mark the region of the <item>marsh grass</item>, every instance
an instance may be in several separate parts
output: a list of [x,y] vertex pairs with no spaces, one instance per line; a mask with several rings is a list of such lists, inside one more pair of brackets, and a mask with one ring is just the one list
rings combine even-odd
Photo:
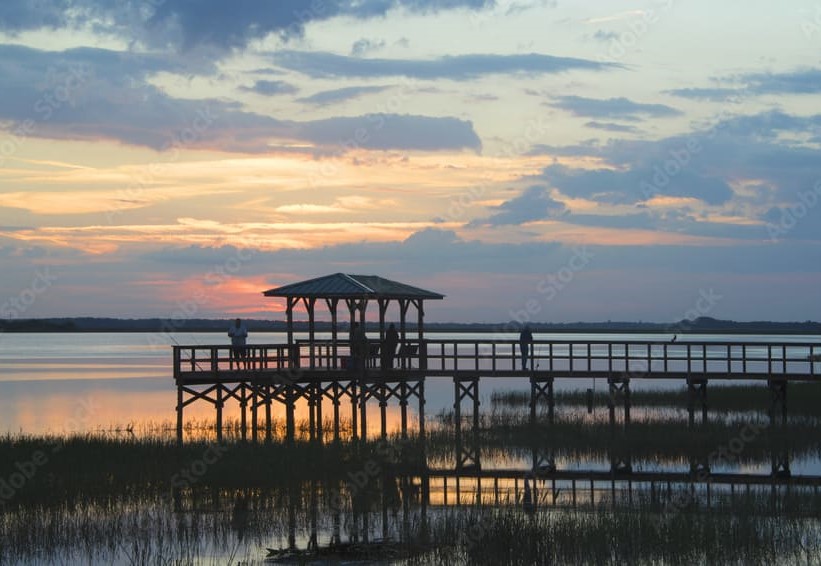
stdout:
[[668,515],[645,511],[541,512],[531,515],[508,509],[449,514],[431,522],[431,539],[460,541],[454,545],[437,545],[435,551],[407,562],[411,564],[496,564],[519,565],[560,564],[668,564],[672,565],[709,564],[817,564],[821,551],[817,524],[814,520],[785,518],[775,519],[741,515],[729,517],[715,514],[696,514],[684,513]]
[[[392,435],[387,442],[352,442],[347,435],[341,442],[307,443],[307,423],[300,423],[294,444],[282,441],[282,422],[275,422],[274,441],[242,442],[238,421],[226,421],[223,443],[214,443],[213,421],[188,421],[185,445],[176,445],[173,428],[162,422],[79,435],[10,435],[0,438],[0,481],[26,470],[24,482],[0,502],[0,563],[232,564],[260,564],[266,547],[283,548],[293,536],[304,549],[313,523],[327,543],[336,517],[344,537],[356,531],[368,516],[372,539],[384,533],[406,545],[401,557],[390,560],[412,564],[572,564],[821,563],[821,500],[815,490],[765,487],[732,494],[723,486],[713,486],[708,507],[705,486],[673,485],[664,494],[638,489],[629,496],[600,487],[593,502],[570,506],[567,491],[532,514],[525,513],[507,493],[503,507],[432,508],[423,520],[417,504],[410,502],[409,524],[399,527],[403,503],[390,478],[400,461],[405,469],[423,468],[427,464],[452,465],[455,448],[453,414],[442,413],[437,426],[429,426],[424,446],[412,435],[407,441]],[[667,465],[686,470],[688,463],[709,458],[743,437],[748,439],[726,464],[731,468],[769,464],[774,453],[787,451],[793,458],[819,459],[821,444],[811,406],[819,389],[790,387],[790,413],[803,393],[803,417],[791,418],[786,427],[768,427],[765,415],[736,414],[732,402],[745,410],[762,399],[755,387],[742,404],[739,391],[708,391],[710,402],[723,406],[734,418],[693,427],[666,409],[682,399],[663,392],[632,400],[658,412],[652,418],[613,428],[607,421],[586,419],[582,411],[558,412],[554,422],[529,422],[529,411],[515,402],[495,402],[490,411],[480,415],[482,458],[496,465],[527,466],[534,447],[574,462],[606,462],[616,454],[653,470]],[[566,398],[569,404],[586,402],[583,393]],[[391,524],[381,531],[385,516]]]
[[[741,412],[758,411],[764,414],[770,405],[771,397],[765,381],[758,385],[708,385],[707,392],[708,405],[711,411],[724,412]],[[821,383],[790,383],[788,387],[788,410],[791,415],[814,418],[821,418]],[[686,386],[673,390],[637,390],[631,391],[632,404],[637,407],[661,407],[687,410],[688,396]],[[496,391],[489,396],[492,406],[520,409],[529,407],[531,393],[519,391]],[[555,395],[557,407],[567,406],[587,407],[587,392],[581,389],[571,391],[557,391]],[[608,392],[600,390],[594,393],[594,404],[598,407],[606,406],[608,401]]]

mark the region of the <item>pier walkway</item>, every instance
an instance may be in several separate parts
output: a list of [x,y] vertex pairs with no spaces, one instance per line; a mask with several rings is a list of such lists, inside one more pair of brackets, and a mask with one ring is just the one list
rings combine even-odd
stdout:
[[[387,437],[387,407],[391,401],[399,404],[401,437],[408,437],[409,407],[416,404],[419,438],[425,439],[425,380],[452,380],[457,470],[480,469],[479,425],[480,383],[481,379],[527,379],[530,383],[530,419],[533,424],[544,417],[537,408],[547,406],[546,422],[553,423],[556,399],[554,389],[555,379],[602,379],[607,381],[610,425],[630,424],[631,382],[654,379],[675,380],[687,388],[690,426],[700,411],[702,423],[707,421],[708,382],[758,381],[770,390],[770,424],[786,423],[788,383],[817,380],[821,374],[821,343],[733,341],[553,340],[533,340],[530,359],[521,360],[519,341],[511,339],[511,331],[477,335],[472,340],[425,336],[425,301],[444,299],[444,295],[372,275],[354,275],[338,273],[265,291],[263,295],[284,301],[287,324],[286,343],[246,346],[238,356],[229,345],[178,345],[173,347],[173,375],[177,390],[177,437],[183,442],[185,408],[196,402],[207,403],[215,408],[217,441],[223,438],[223,409],[228,401],[239,405],[241,439],[258,440],[261,430],[269,440],[272,435],[272,405],[279,404],[284,408],[287,441],[296,439],[295,406],[298,401],[308,405],[309,439],[322,442],[328,409],[334,440],[340,440],[342,403],[349,405],[352,439],[367,438],[368,403],[379,403],[381,438]],[[552,457],[534,452],[533,469],[552,468]],[[325,306],[328,319],[318,323],[317,310]],[[369,305],[378,307],[374,316],[366,317]],[[296,317],[307,317],[297,332]],[[386,350],[389,335],[396,345]],[[347,314],[347,321],[340,322],[340,313]],[[774,464],[774,474],[785,466]]]

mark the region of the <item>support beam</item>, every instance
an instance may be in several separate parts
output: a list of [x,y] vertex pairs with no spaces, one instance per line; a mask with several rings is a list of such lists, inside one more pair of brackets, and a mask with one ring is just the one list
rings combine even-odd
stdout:
[[616,405],[619,404],[623,405],[623,411],[624,418],[623,423],[625,426],[630,423],[630,412],[631,404],[630,395],[629,378],[625,377],[608,377],[609,393],[608,403],[610,422],[611,426],[616,425]]
[[548,406],[548,422],[553,425],[554,419],[555,402],[554,387],[554,377],[538,378],[532,375],[530,379],[531,385],[530,413],[531,422],[535,423],[537,420],[537,410],[539,402],[546,402]]
[[[454,413],[456,444],[456,470],[481,470],[479,435],[479,377],[463,378],[455,376],[454,381],[455,398],[454,407]],[[473,423],[472,430],[466,439],[462,431],[462,418],[461,403],[466,399],[472,403],[473,411],[472,419]]]

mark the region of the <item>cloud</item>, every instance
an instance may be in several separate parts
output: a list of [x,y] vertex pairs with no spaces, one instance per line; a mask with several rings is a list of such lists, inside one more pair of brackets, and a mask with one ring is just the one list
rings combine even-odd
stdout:
[[576,96],[561,96],[548,105],[565,110],[576,116],[597,118],[618,119],[630,121],[637,121],[649,117],[658,118],[678,116],[683,112],[662,104],[648,104],[634,102],[624,97],[605,99],[595,99]]
[[481,141],[475,132],[471,122],[453,118],[438,118],[419,116],[383,114],[373,114],[355,118],[339,117],[303,123],[297,127],[300,136],[320,144],[336,144],[368,149],[400,149],[423,150],[463,149],[480,150]]
[[603,42],[608,42],[617,40],[621,36],[616,32],[599,29],[592,36],[595,40]]
[[273,64],[315,78],[357,77],[362,78],[403,76],[423,80],[446,79],[458,81],[465,81],[488,75],[525,73],[536,74],[550,74],[576,70],[592,70],[597,71],[622,68],[616,64],[596,62],[591,60],[565,57],[557,57],[535,53],[514,55],[481,54],[448,56],[424,60],[368,58],[350,57],[324,52],[282,51],[273,55]]
[[783,94],[791,94],[800,95],[821,93],[821,69],[807,68],[789,72],[777,73],[753,73],[741,74],[724,77],[723,81],[739,85],[734,87],[714,88],[682,88],[663,91],[664,93],[684,98],[721,102],[740,97],[754,95]]
[[267,96],[273,96],[287,94],[293,94],[298,92],[298,88],[285,81],[279,80],[257,80],[252,87],[241,86],[240,90],[247,92],[252,92]]
[[640,133],[640,130],[634,126],[608,122],[594,121],[590,121],[584,124],[587,127],[611,132],[622,133],[629,133],[633,134]]
[[711,204],[721,204],[730,199],[733,193],[726,180],[701,174],[695,170],[679,166],[676,174],[669,174],[665,169],[663,160],[654,165],[636,164],[627,170],[604,169],[573,169],[560,165],[548,166],[538,178],[570,197],[580,197],[610,204],[635,204],[643,201],[658,193],[675,197],[692,197]]
[[519,195],[492,209],[497,211],[489,217],[484,219],[478,219],[470,224],[474,225],[518,225],[534,221],[562,217],[569,212],[564,204],[553,199],[549,194],[549,190],[544,186],[535,185],[527,188]]
[[739,79],[747,83],[747,90],[756,94],[816,94],[821,93],[821,70],[809,68],[785,73],[758,73],[742,75]]
[[707,100],[717,102],[722,102],[741,95],[744,91],[740,89],[732,88],[682,88],[663,91],[663,93],[683,98],[699,100]]
[[322,105],[331,104],[357,98],[366,94],[381,92],[391,87],[385,86],[353,86],[319,92],[309,96],[297,99],[296,101],[301,103],[315,105]]
[[386,43],[384,39],[372,40],[365,38],[361,38],[352,44],[350,55],[354,57],[361,57],[369,53],[383,49]]
[[773,138],[781,132],[813,134],[818,132],[821,128],[821,114],[806,116],[796,116],[777,110],[772,110],[753,115],[737,116],[728,118],[720,123],[717,128],[724,133],[739,136],[749,136],[761,139]]
[[253,153],[268,152],[274,140],[306,142],[337,147],[353,139],[356,147],[375,149],[479,149],[481,143],[470,122],[453,118],[382,114],[299,122],[243,111],[238,103],[222,99],[191,100],[173,97],[145,81],[154,72],[181,72],[181,62],[174,58],[126,54],[100,49],[75,49],[62,52],[49,52],[0,44],[0,70],[4,78],[4,99],[0,109],[0,120],[12,123],[10,129],[28,137],[81,140],[109,140],[161,150],[182,147]]
[[0,30],[13,33],[43,29],[80,29],[92,27],[99,31],[155,47],[175,46],[186,51],[202,47],[227,50],[245,47],[251,41],[264,38],[271,34],[278,34],[286,38],[301,36],[306,26],[313,22],[344,16],[363,20],[386,16],[390,11],[400,8],[419,13],[433,13],[459,9],[480,10],[493,4],[492,0],[364,0],[353,2],[349,0],[328,0],[309,2],[302,0],[236,0],[230,3],[223,0],[159,0],[153,1],[125,0],[121,2],[106,0],[4,0],[0,6]]

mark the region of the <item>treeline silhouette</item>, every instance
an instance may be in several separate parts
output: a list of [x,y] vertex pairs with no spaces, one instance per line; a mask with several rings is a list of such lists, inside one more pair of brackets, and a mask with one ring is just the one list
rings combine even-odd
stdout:
[[[528,323],[534,333],[617,333],[714,334],[810,334],[821,335],[821,323],[812,321],[795,322],[754,321],[744,322],[701,317],[693,320],[684,320],[671,323],[615,321],[595,322],[570,322],[564,323],[532,322]],[[72,318],[6,319],[0,320],[0,332],[224,332],[234,319],[178,319],[144,318],[138,319],[87,317]],[[425,322],[426,332],[456,332],[460,333],[517,332],[521,324],[518,320],[499,323]],[[280,320],[242,319],[250,332],[285,332],[287,322]],[[316,331],[329,332],[331,328],[330,321],[316,321]],[[295,330],[305,333],[308,329],[307,321],[295,321]],[[366,325],[369,332],[378,331],[378,323],[370,322]],[[415,324],[409,322],[406,327],[411,331],[415,331]],[[345,331],[348,325],[341,321],[338,328]]]

